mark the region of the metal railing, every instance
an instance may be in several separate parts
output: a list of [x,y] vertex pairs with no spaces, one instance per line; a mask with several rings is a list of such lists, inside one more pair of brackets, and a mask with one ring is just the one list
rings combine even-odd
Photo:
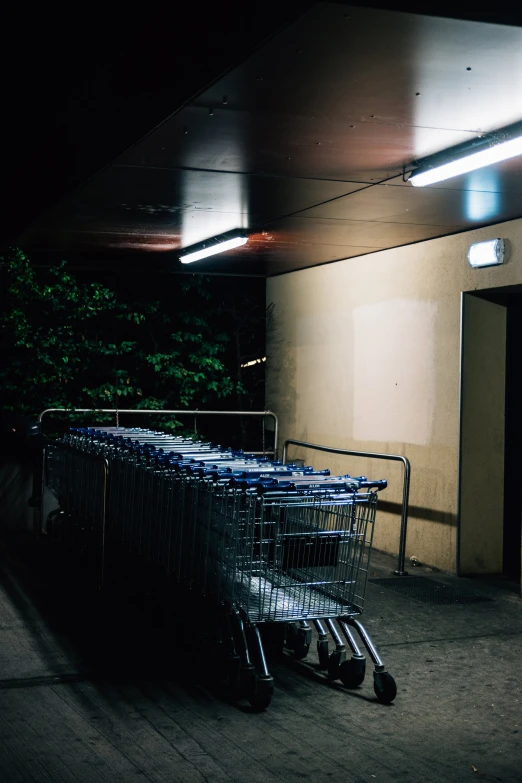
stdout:
[[[40,423],[45,415],[55,412],[78,413],[76,412],[93,413],[110,413],[115,415],[116,421],[116,426],[119,426],[119,414],[126,414],[180,415],[192,415],[196,418],[202,415],[219,415],[252,416],[263,417],[262,422],[263,451],[248,452],[257,455],[271,455],[277,460],[278,444],[278,419],[276,414],[270,410],[260,411],[245,411],[193,410],[183,409],[179,410],[151,409],[107,409],[59,408],[49,408],[41,412],[37,418]],[[274,424],[274,440],[273,449],[265,449],[265,421],[267,416],[272,417]]]
[[286,464],[287,458],[288,445],[295,445],[310,449],[347,456],[352,456],[393,461],[400,461],[403,465],[403,489],[400,532],[399,549],[397,568],[394,572],[395,575],[402,576],[408,575],[404,569],[408,515],[410,481],[411,467],[408,458],[399,455],[341,449],[314,444],[299,440],[289,439],[284,442],[282,457],[282,462]]

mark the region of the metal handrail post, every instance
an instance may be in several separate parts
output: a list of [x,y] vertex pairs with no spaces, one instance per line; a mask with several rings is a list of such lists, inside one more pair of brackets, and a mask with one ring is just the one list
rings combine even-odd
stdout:
[[411,467],[409,459],[402,455],[389,454],[341,449],[314,444],[303,441],[293,439],[289,439],[284,442],[282,457],[282,461],[285,465],[287,458],[288,445],[296,445],[315,450],[347,456],[353,456],[392,461],[400,461],[403,465],[403,491],[398,559],[397,568],[394,572],[395,575],[402,576],[408,575],[404,569],[405,563],[406,538],[407,532]]
[[[38,422],[41,422],[44,416],[50,413],[57,412],[74,413],[79,412],[125,414],[137,414],[141,413],[159,415],[180,415],[184,414],[197,415],[224,415],[255,416],[262,417],[271,416],[274,421],[274,448],[265,452],[274,455],[274,459],[277,459],[279,429],[277,416],[274,412],[269,410],[261,411],[237,411],[195,410],[183,409],[179,410],[133,409],[95,409],[73,408],[49,408],[42,411],[38,417]],[[249,452],[256,454],[260,454],[263,452]]]

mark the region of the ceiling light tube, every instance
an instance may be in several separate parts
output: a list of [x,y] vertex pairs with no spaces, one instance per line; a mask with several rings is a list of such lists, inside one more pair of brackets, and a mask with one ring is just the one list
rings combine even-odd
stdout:
[[420,167],[411,174],[408,182],[417,187],[422,187],[452,178],[517,156],[522,155],[522,135],[506,141],[489,146],[481,150],[442,164],[430,167]]
[[181,263],[188,264],[244,245],[249,240],[244,232],[234,231],[210,239],[188,248],[184,248],[182,252],[179,256]]

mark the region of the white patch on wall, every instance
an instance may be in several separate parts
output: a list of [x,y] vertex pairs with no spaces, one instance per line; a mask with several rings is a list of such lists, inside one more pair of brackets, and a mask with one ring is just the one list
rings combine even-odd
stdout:
[[340,310],[325,306],[322,312],[311,312],[306,315],[299,315],[296,320],[296,350],[295,354],[296,368],[295,375],[297,430],[301,438],[306,426],[308,432],[321,433],[313,437],[319,437],[325,442],[336,443],[340,433],[351,433],[352,400],[350,382],[352,361],[351,354],[350,316],[346,309]]
[[435,343],[436,303],[404,299],[395,299],[356,308],[353,312],[354,336],[354,372],[353,433],[356,440],[426,445],[430,443],[435,401]]

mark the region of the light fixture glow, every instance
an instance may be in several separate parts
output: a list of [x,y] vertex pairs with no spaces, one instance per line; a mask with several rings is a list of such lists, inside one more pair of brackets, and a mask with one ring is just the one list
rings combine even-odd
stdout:
[[256,365],[261,363],[266,362],[266,357],[262,357],[251,361],[249,361],[243,364],[241,364],[241,368],[244,368]]
[[505,244],[504,239],[496,238],[491,240],[474,244],[469,247],[468,254],[468,260],[470,265],[475,268],[480,267],[485,267],[504,263],[505,257]]
[[194,262],[213,255],[218,254],[243,245],[248,241],[248,237],[242,235],[226,238],[225,234],[221,240],[219,237],[200,244],[200,249],[189,252],[179,256],[180,261],[185,264]]
[[414,173],[409,177],[409,182],[416,187],[422,187],[473,171],[517,156],[522,155],[522,136],[497,144],[447,163]]

